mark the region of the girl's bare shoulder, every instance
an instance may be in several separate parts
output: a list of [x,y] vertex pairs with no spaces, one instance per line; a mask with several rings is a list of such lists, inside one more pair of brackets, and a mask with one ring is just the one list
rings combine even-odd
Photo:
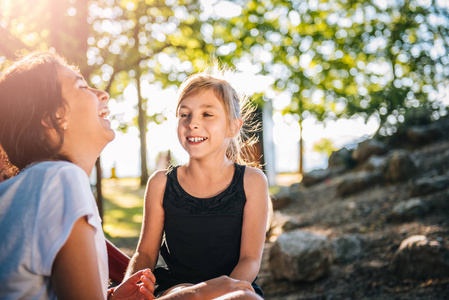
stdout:
[[162,181],[166,180],[167,176],[167,174],[171,171],[168,169],[163,169],[155,172],[151,175],[149,180],[152,181]]
[[257,168],[246,166],[245,170],[244,181],[246,183],[253,185],[253,184],[258,185],[267,186],[267,180],[266,176],[263,172],[263,171]]
[[164,190],[166,185],[167,179],[167,175],[169,170],[163,169],[165,170],[159,170],[153,173],[150,177],[147,184],[147,191],[148,189],[155,190]]

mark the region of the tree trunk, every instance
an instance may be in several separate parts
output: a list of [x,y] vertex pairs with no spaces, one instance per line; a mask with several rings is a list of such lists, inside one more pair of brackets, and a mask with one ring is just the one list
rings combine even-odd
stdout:
[[[262,170],[266,171],[265,170],[265,165],[266,163],[264,153],[264,144],[263,131],[261,131],[256,133],[257,139],[258,137],[258,141],[254,146],[254,154],[253,152],[254,159],[256,162],[257,160],[260,165],[262,165]],[[263,124],[263,116],[261,108],[257,108],[255,112],[255,120],[253,120],[257,123]]]
[[299,124],[300,130],[299,149],[299,166],[298,170],[301,175],[305,174],[304,173],[303,162],[303,155],[304,157],[303,148],[304,148],[303,143],[303,130],[302,123],[303,119],[302,115],[303,111],[303,100],[300,94],[299,97],[298,105],[299,111]]
[[96,172],[96,200],[99,212],[101,219],[103,219],[103,204],[102,187],[101,183],[102,179],[102,175],[101,160],[99,156],[95,164]]
[[140,135],[140,143],[141,167],[141,171],[140,182],[141,186],[145,186],[147,182],[149,177],[148,173],[147,160],[147,145],[146,141],[147,125],[146,111],[144,108],[144,100],[142,96],[141,89],[141,81],[140,83],[141,73],[138,69],[136,78],[137,82],[138,104],[138,124]]
[[303,132],[302,121],[299,121],[300,131],[299,148],[299,170],[298,170],[301,175],[305,174],[304,173],[303,162],[303,155],[304,157],[303,148]]

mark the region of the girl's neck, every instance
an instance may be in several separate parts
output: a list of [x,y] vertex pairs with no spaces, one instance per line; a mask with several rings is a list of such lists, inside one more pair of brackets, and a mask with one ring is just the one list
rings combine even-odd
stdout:
[[95,164],[97,158],[91,157],[93,158],[80,157],[78,158],[73,160],[73,164],[74,163],[84,170],[88,177],[91,173]]
[[73,152],[70,154],[66,154],[63,152],[67,158],[69,158],[71,162],[82,168],[87,175],[88,176],[90,176],[96,161],[99,155],[99,152],[98,154],[94,152],[92,153],[87,153],[87,150],[85,153],[81,153]]
[[233,167],[234,163],[235,162],[228,160],[230,159],[225,158],[224,160],[207,160],[209,161],[190,159],[188,163],[184,165],[187,172],[191,174],[194,173],[198,174],[199,173],[203,174],[207,173],[218,174],[222,173],[225,170],[231,167]]
[[227,188],[231,183],[235,170],[233,161],[227,160],[216,163],[206,163],[203,161],[191,160],[180,168],[178,172],[178,180],[180,184],[186,192],[195,197],[202,198],[209,198],[218,194]]
[[82,146],[68,142],[65,142],[60,152],[62,154],[66,157],[72,162],[84,170],[87,175],[90,176],[96,161],[105,145],[101,148],[97,146],[94,147]]

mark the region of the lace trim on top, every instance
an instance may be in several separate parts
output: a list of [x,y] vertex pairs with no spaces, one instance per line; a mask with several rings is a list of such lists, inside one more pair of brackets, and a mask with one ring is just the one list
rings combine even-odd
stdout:
[[246,167],[235,163],[235,170],[232,181],[226,189],[217,195],[209,198],[197,198],[187,193],[180,184],[177,177],[177,170],[179,166],[177,166],[167,172],[167,176],[168,182],[164,198],[164,206],[169,203],[178,209],[183,210],[189,213],[198,214],[215,214],[234,213],[243,214],[242,206],[236,204],[247,202],[243,188],[243,181],[241,185],[239,183],[242,179],[245,168]]

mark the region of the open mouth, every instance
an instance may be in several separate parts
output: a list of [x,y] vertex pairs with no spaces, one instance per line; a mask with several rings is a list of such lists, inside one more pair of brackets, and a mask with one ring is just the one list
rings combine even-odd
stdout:
[[98,113],[98,116],[101,118],[105,119],[109,116],[110,112],[108,108],[106,107],[102,108],[101,108]]
[[207,137],[187,137],[187,139],[188,141],[193,143],[197,143],[207,140]]

